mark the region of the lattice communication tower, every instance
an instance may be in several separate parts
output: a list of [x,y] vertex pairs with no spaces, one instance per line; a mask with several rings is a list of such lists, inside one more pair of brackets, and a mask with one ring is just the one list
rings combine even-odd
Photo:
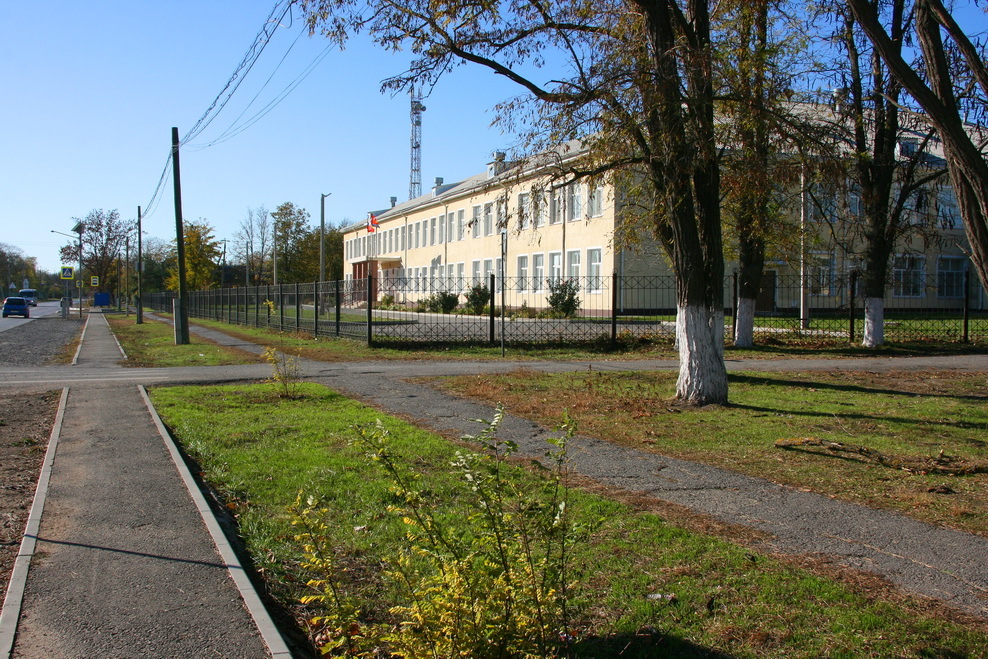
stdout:
[[413,199],[421,195],[421,141],[422,113],[427,109],[422,103],[421,91],[413,85],[410,95],[411,142],[410,140],[411,153],[409,199]]

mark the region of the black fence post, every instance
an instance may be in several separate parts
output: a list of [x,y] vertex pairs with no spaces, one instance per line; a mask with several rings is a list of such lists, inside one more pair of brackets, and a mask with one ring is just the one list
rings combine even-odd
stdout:
[[970,271],[966,270],[964,273],[963,284],[963,326],[962,341],[966,344],[969,340],[970,301]]
[[857,279],[858,275],[857,271],[853,271],[850,273],[849,284],[849,292],[848,296],[849,304],[849,343],[854,343],[855,339],[855,307],[856,301],[855,296]]
[[340,281],[336,279],[335,286],[335,333],[337,337],[340,335],[341,315],[341,290]]
[[372,314],[373,305],[371,293],[373,281],[372,275],[368,272],[366,283],[366,285],[367,317],[366,315],[367,325],[367,343],[368,347],[373,347]]
[[313,302],[314,310],[313,333],[314,337],[318,337],[319,333],[320,298],[319,293],[319,282],[315,281],[313,284]]
[[617,329],[618,285],[618,279],[617,272],[613,270],[611,281],[611,333],[610,340],[612,349],[616,349],[617,343],[616,339],[617,335]]
[[277,303],[279,311],[279,325],[278,327],[279,331],[284,331],[285,320],[284,315],[284,284],[280,284],[276,286]]
[[737,270],[734,270],[732,274],[732,303],[731,310],[732,316],[731,337],[737,337],[737,322],[739,298],[739,280]]
[[294,285],[295,307],[295,330],[297,334],[300,330],[300,321],[302,309],[300,295],[300,285],[296,282]]
[[490,312],[489,317],[489,341],[492,346],[495,342],[495,275],[491,274],[489,278],[490,295],[489,302],[489,308]]

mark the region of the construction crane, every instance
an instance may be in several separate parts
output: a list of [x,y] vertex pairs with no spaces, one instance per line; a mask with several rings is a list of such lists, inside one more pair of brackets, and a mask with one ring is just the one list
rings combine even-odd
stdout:
[[413,199],[421,195],[421,139],[422,113],[427,109],[422,102],[421,90],[413,84],[410,94],[411,139],[410,141],[411,153],[409,199]]

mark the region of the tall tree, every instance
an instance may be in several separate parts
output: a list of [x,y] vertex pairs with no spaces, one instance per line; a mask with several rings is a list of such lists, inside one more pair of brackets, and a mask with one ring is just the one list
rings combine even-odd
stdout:
[[971,259],[984,286],[988,287],[988,165],[981,147],[984,141],[983,131],[971,130],[965,121],[967,110],[974,108],[982,113],[988,105],[988,69],[983,48],[979,48],[961,28],[940,0],[916,0],[913,6],[917,38],[922,54],[925,79],[903,56],[895,31],[883,22],[877,4],[872,0],[846,0],[856,19],[896,79],[926,113],[925,117],[935,128],[944,148],[950,179],[969,244]]
[[[197,221],[186,221],[184,228],[184,238],[186,273],[186,282],[189,290],[205,290],[215,287],[219,280],[219,269],[218,262],[221,256],[220,242],[213,236],[213,229],[204,218]],[[178,271],[176,266],[169,271],[167,286],[170,290],[178,290]]]
[[[98,291],[109,291],[116,290],[117,282],[117,259],[122,258],[124,252],[126,239],[132,227],[131,223],[121,219],[117,209],[108,212],[101,209],[94,209],[88,213],[84,219],[72,218],[73,222],[82,222],[84,226],[82,237],[82,265],[86,275],[99,277]],[[78,244],[73,242],[61,248],[60,255],[64,263],[75,263],[79,261]]]
[[36,257],[26,257],[20,248],[0,242],[0,276],[4,279],[0,283],[0,287],[16,292],[26,279],[32,285],[37,286],[36,277]]
[[734,344],[738,347],[752,347],[754,340],[754,314],[768,250],[782,251],[787,235],[792,236],[791,211],[783,191],[798,179],[799,164],[792,155],[816,140],[819,131],[791,99],[799,76],[808,68],[800,65],[800,58],[805,58],[804,37],[796,23],[787,17],[787,3],[780,0],[729,0],[723,3],[718,23],[722,45],[718,53],[721,95],[723,99],[718,105],[719,140],[726,152],[722,162],[724,207],[728,228],[728,247],[736,251],[738,266],[738,297],[734,328]]
[[[519,0],[510,4],[457,1],[439,4],[424,0],[393,3],[388,0],[303,0],[312,27],[343,43],[353,31],[366,30],[377,43],[393,51],[406,47],[416,55],[408,71],[385,81],[385,89],[407,89],[413,84],[435,84],[442,75],[463,62],[482,66],[519,84],[527,95],[519,102],[500,106],[514,120],[522,119],[552,144],[575,137],[582,137],[589,153],[579,166],[568,169],[572,177],[610,176],[629,185],[642,180],[648,204],[630,208],[665,248],[677,280],[677,341],[681,361],[676,393],[682,401],[699,404],[727,402],[728,387],[723,356],[724,267],[720,205],[720,178],[714,119],[714,41],[708,0]],[[532,71],[549,60],[565,60],[555,81],[540,85]]]
[[248,208],[246,218],[241,222],[240,229],[234,236],[234,255],[245,267],[245,285],[260,285],[268,280],[264,278],[267,255],[270,249],[271,229],[270,215],[263,205],[256,208]]
[[[838,183],[839,190],[848,187],[861,204],[843,219],[848,228],[861,230],[849,232],[852,245],[861,244],[865,307],[864,346],[875,347],[884,343],[884,302],[891,259],[897,246],[907,234],[925,227],[915,215],[922,212],[928,184],[944,173],[940,168],[930,168],[925,149],[930,137],[919,131],[927,131],[929,125],[904,117],[900,111],[902,89],[897,80],[889,74],[881,58],[856,26],[850,9],[841,1],[828,8],[839,18],[833,39],[842,57],[836,68],[840,77],[838,98],[834,99],[835,129],[838,139],[832,171],[846,180]],[[885,8],[887,21],[900,55],[907,23],[903,0],[894,0]]]
[[[278,282],[283,283],[312,282],[318,277],[318,235],[314,236],[311,228],[308,224],[309,213],[305,209],[296,206],[291,202],[284,202],[271,215],[274,231],[274,246],[277,259]],[[311,256],[315,253],[314,270]]]

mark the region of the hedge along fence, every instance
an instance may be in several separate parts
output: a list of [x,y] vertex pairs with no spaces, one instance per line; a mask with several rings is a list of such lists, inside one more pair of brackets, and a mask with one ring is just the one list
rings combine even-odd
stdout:
[[[189,316],[237,324],[381,343],[564,344],[593,343],[614,345],[625,340],[675,340],[675,282],[672,276],[631,277],[593,276],[547,279],[490,276],[477,278],[441,277],[390,277],[203,290],[189,294]],[[803,284],[799,276],[774,275],[765,280],[755,308],[755,341],[845,344],[861,340],[864,312],[857,278],[853,273],[843,280],[816,280]],[[898,283],[886,295],[885,337],[890,342],[964,342],[988,340],[988,319],[984,294],[976,279],[965,274],[961,280]],[[730,342],[737,303],[737,275],[725,278],[725,300],[733,304],[725,309],[725,339]],[[177,294],[167,292],[147,295],[149,307],[170,312]]]

